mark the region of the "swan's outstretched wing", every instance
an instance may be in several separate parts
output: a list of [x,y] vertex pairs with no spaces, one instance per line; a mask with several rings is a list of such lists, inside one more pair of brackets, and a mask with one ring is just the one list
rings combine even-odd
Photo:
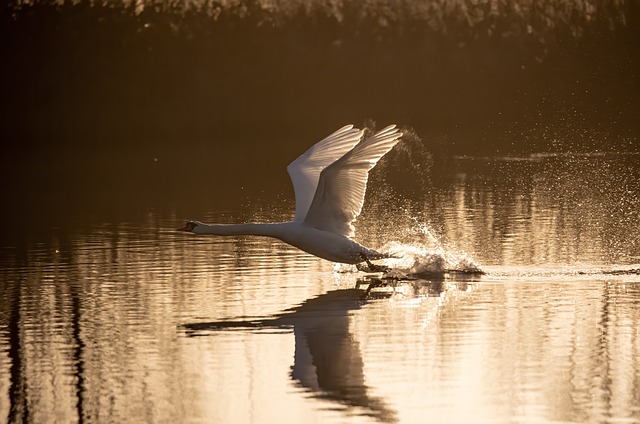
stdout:
[[357,144],[354,148],[321,172],[314,198],[304,221],[307,224],[316,228],[350,237],[354,236],[354,229],[352,222],[360,213],[364,202],[368,173],[382,157],[397,144],[402,134],[397,130],[395,125],[391,125]]
[[321,172],[329,165],[343,156],[355,146],[362,139],[363,131],[348,125],[341,128],[314,145],[290,164],[287,168],[294,187],[296,202],[295,221],[304,221],[315,194]]

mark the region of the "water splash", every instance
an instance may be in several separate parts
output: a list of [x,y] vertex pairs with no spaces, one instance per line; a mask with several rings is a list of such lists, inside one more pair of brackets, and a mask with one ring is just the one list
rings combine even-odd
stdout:
[[[378,250],[390,255],[391,257],[379,262],[391,268],[386,276],[400,278],[415,277],[423,275],[442,275],[453,272],[473,274],[485,274],[480,266],[470,255],[465,252],[446,247],[427,225],[414,218],[414,225],[404,231],[403,238],[410,238],[411,242],[390,241]],[[356,272],[357,268],[353,265],[335,264],[334,271],[339,273]]]
[[443,274],[449,272],[474,273],[483,273],[479,264],[465,252],[459,252],[445,249],[442,245],[435,246],[431,246],[423,244],[411,244],[396,242],[391,242],[384,246],[382,250],[389,253],[392,257],[386,260],[386,265],[391,267],[393,271],[407,275],[438,274]]
[[412,275],[444,273],[448,272],[483,273],[479,264],[469,255],[465,252],[446,246],[429,226],[413,217],[413,224],[404,234],[410,238],[411,243],[406,243],[394,241],[386,244],[381,250],[390,254],[392,258],[388,259],[386,264],[395,270]]

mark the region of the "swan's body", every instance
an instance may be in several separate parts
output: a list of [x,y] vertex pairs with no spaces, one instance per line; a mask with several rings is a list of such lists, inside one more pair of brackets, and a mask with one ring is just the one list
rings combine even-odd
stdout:
[[273,237],[313,255],[335,262],[354,264],[363,262],[367,259],[372,260],[383,258],[385,255],[374,250],[364,247],[351,238],[338,234],[322,230],[296,222],[233,224],[205,224],[193,220],[189,224],[196,224],[191,231],[196,234],[223,235],[253,235]]
[[353,240],[354,232],[353,222],[360,213],[363,205],[369,171],[373,168],[380,158],[395,146],[402,135],[392,124],[367,139],[362,140],[363,132],[348,124],[313,146],[287,167],[294,186],[296,201],[295,218],[292,222],[235,224],[206,224],[190,220],[182,230],[198,234],[221,235],[255,235],[273,237],[316,256],[335,262],[354,264],[366,261],[371,266],[370,260],[387,257],[387,255],[365,247]]

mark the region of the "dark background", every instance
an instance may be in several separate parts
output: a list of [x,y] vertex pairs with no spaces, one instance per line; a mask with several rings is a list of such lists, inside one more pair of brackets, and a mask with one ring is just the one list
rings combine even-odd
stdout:
[[5,227],[27,214],[35,219],[71,213],[194,204],[206,196],[217,208],[249,198],[278,194],[293,199],[285,166],[316,141],[346,123],[383,126],[393,121],[416,134],[408,141],[435,158],[454,155],[525,155],[538,152],[637,151],[640,126],[640,4],[635,0],[474,2],[462,0],[423,2],[405,0],[325,2],[262,2],[254,1],[194,3],[147,1],[137,7],[119,1],[79,2],[37,0],[25,5],[11,0],[0,5],[0,108],[2,198]]

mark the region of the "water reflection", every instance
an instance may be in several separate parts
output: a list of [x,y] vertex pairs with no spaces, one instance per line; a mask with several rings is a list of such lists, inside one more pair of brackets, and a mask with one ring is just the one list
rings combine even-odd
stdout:
[[368,291],[358,288],[331,291],[306,301],[300,306],[286,312],[272,319],[262,320],[223,321],[188,324],[184,326],[193,335],[197,335],[204,331],[216,331],[234,329],[247,329],[292,328],[295,336],[295,347],[294,362],[290,374],[293,381],[319,398],[337,402],[350,407],[363,409],[363,413],[384,422],[396,422],[396,413],[383,399],[370,395],[370,388],[365,384],[364,365],[359,346],[350,329],[350,312],[360,308],[369,300]]
[[[432,317],[438,314],[440,309],[454,293],[470,293],[473,287],[472,281],[478,281],[478,275],[458,275],[461,279],[456,283],[446,281],[442,275],[431,280],[419,279],[407,281],[384,280],[377,277],[356,278],[354,288],[333,290],[307,300],[299,306],[268,319],[240,318],[242,319],[190,323],[183,326],[189,336],[213,335],[221,331],[236,330],[258,332],[268,332],[275,330],[292,329],[295,337],[295,354],[290,376],[296,384],[309,391],[317,398],[336,402],[359,413],[383,422],[398,422],[398,413],[383,397],[372,395],[372,389],[366,383],[365,366],[359,343],[352,329],[352,317],[354,312],[377,300],[392,301],[397,304],[423,305],[428,316]],[[436,299],[435,303],[424,302],[430,298]]]

